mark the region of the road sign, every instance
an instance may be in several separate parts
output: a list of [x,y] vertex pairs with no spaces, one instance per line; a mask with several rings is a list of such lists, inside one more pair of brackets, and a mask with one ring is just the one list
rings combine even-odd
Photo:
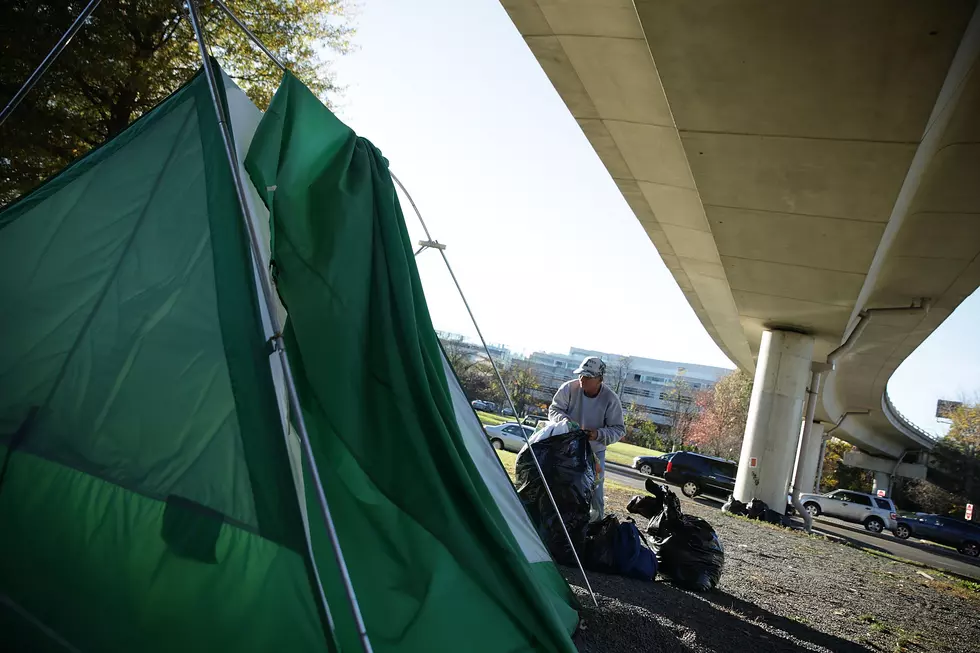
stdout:
[[936,416],[937,419],[951,419],[956,410],[962,407],[963,403],[958,401],[944,400],[941,399],[937,401]]
[[756,468],[758,463],[757,458],[751,456],[750,461],[750,468]]
[[970,521],[972,520],[973,512],[973,504],[968,503],[967,505],[966,503],[965,518],[966,520]]
[[877,492],[877,496],[883,498],[886,496],[886,491],[884,490],[878,490]]

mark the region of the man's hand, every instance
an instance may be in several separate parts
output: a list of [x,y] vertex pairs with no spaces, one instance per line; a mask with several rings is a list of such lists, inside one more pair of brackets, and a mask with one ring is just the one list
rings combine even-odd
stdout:
[[598,436],[598,431],[594,429],[587,430],[587,431],[590,441],[594,441],[597,440]]

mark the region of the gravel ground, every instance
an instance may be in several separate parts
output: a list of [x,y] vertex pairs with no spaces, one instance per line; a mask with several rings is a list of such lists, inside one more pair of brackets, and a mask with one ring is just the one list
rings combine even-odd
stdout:
[[[692,501],[684,500],[683,510],[707,519],[717,530],[726,549],[726,564],[719,589],[708,593],[687,592],[660,580],[653,583],[594,573],[588,574],[600,606],[594,609],[577,570],[562,570],[583,604],[583,626],[574,639],[580,651],[591,653],[618,653],[630,651],[732,651],[759,652],[810,651],[853,652],[980,651],[980,588],[900,561],[876,555],[823,538],[728,516]],[[625,505],[635,490],[606,486],[606,508],[625,517]]]

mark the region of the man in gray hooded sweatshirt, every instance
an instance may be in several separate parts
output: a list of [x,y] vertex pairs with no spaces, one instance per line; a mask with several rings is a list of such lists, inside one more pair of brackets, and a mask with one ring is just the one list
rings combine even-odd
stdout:
[[588,431],[592,449],[599,461],[601,473],[593,499],[590,515],[592,522],[604,518],[604,499],[603,490],[605,471],[605,453],[606,447],[620,440],[625,434],[623,411],[620,399],[610,388],[602,383],[606,365],[599,357],[591,356],[584,359],[581,365],[574,372],[579,378],[565,383],[557,390],[549,409],[549,419],[554,422],[566,421]]

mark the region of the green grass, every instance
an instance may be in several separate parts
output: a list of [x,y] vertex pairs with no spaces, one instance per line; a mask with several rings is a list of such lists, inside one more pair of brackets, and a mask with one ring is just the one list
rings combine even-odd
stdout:
[[497,415],[480,411],[476,411],[479,419],[484,425],[493,426],[516,421],[514,418]]
[[620,442],[618,442],[606,448],[606,460],[610,462],[627,466],[632,466],[634,458],[638,456],[659,456],[665,452],[658,451]]
[[497,453],[504,467],[513,482],[515,476],[515,469],[517,454],[502,450],[497,450]]

